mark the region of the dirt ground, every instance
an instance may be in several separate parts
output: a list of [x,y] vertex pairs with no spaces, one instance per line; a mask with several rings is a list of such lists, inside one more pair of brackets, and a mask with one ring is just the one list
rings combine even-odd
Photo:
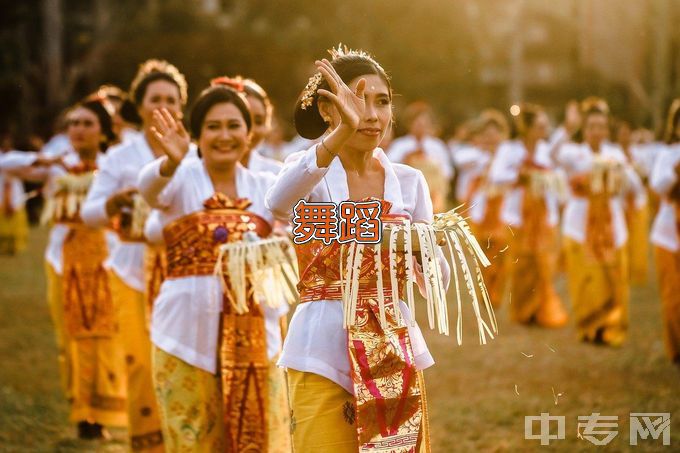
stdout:
[[[500,335],[485,346],[479,345],[469,305],[465,306],[463,346],[456,346],[455,337],[445,337],[426,330],[425,309],[417,314],[437,364],[425,372],[429,405],[433,452],[628,451],[680,451],[680,424],[674,418],[680,411],[680,369],[670,364],[664,353],[661,332],[660,305],[655,281],[651,281],[647,286],[633,289],[630,307],[630,335],[623,348],[613,349],[578,343],[572,326],[557,330],[545,330],[514,325],[508,319],[506,306],[498,311]],[[33,229],[29,250],[16,258],[0,257],[0,452],[125,452],[125,432],[113,431],[113,440],[102,443],[74,440],[75,430],[68,422],[68,407],[60,388],[54,337],[45,298],[45,282],[42,257],[46,236],[45,230]],[[663,448],[661,440],[641,439],[636,447],[630,445],[630,413],[671,413],[671,445]],[[618,435],[606,446],[596,446],[577,437],[578,418],[593,413],[618,417]],[[551,441],[549,446],[541,446],[540,440],[526,440],[524,434],[525,416],[538,416],[542,413],[565,417],[565,439]],[[567,300],[563,282],[559,282],[560,293]]]

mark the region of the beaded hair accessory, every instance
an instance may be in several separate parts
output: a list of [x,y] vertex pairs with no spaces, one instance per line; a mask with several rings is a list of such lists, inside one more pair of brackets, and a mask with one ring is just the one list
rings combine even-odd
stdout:
[[[316,93],[323,79],[321,72],[316,72],[309,80],[302,93],[300,104],[301,109],[305,110],[313,104]],[[340,42],[337,47],[329,49],[328,52],[333,60],[343,57],[350,56],[360,57],[368,60],[378,68],[384,72],[379,64],[375,61],[373,57],[363,50],[357,50],[351,49]]]

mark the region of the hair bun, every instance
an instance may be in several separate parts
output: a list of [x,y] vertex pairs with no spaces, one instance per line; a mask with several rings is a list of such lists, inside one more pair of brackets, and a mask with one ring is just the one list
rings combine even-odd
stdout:
[[303,109],[302,106],[302,98],[299,98],[295,107],[294,122],[297,133],[304,138],[312,140],[318,139],[326,130],[328,126],[324,121],[319,111],[316,99],[308,106]]

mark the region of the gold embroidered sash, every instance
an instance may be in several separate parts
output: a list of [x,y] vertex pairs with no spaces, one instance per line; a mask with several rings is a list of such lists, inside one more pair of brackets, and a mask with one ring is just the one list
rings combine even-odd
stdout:
[[[421,442],[430,442],[423,437],[424,416],[423,389],[419,381],[408,330],[397,306],[398,301],[392,299],[389,253],[381,253],[383,290],[382,299],[384,304],[385,324],[381,324],[380,305],[376,283],[378,278],[373,249],[366,250],[363,255],[360,270],[356,309],[356,323],[348,327],[348,349],[356,408],[357,434],[361,452],[378,451],[392,451],[399,452],[418,451]],[[323,300],[341,300],[343,291],[340,261],[344,259],[341,244],[335,243],[326,246],[319,240],[296,246],[301,277],[298,286],[302,303]],[[403,287],[406,279],[404,257],[402,252],[397,259],[397,285]],[[392,204],[383,200],[382,222],[395,221],[398,217],[387,214]]]
[[117,329],[107,273],[103,265],[109,253],[104,230],[85,227],[80,217],[80,209],[92,180],[95,166],[82,164],[69,169],[69,173],[60,177],[56,182],[57,188],[54,197],[49,200],[46,209],[46,217],[60,223],[67,223],[70,228],[63,245],[63,295],[65,327],[71,337],[77,338],[113,335]]

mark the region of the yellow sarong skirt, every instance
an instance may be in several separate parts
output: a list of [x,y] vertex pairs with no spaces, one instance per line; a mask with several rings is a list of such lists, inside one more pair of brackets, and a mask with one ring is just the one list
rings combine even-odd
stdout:
[[627,221],[629,233],[628,249],[630,264],[630,275],[631,283],[635,285],[643,285],[647,284],[648,276],[649,250],[649,207],[647,204],[640,208],[631,207],[627,214]]
[[27,214],[25,208],[23,207],[9,214],[0,213],[0,253],[5,254],[12,254],[20,252],[26,248],[29,229]]
[[659,277],[659,284],[661,296],[662,308],[662,314],[664,338],[667,352],[672,361],[680,364],[680,251],[672,252],[660,247],[655,248],[657,270]]
[[109,279],[113,301],[116,308],[117,317],[127,370],[127,387],[130,443],[133,451],[163,451],[163,443],[160,418],[153,386],[151,363],[151,343],[146,319],[147,311],[146,299],[144,293],[137,291],[126,284],[113,272],[109,270]]
[[516,322],[524,324],[534,323],[543,327],[560,327],[566,324],[568,316],[554,285],[554,280],[557,270],[559,255],[558,235],[557,227],[546,228],[542,231],[543,237],[540,242],[540,247],[531,247],[532,241],[525,240],[526,231],[520,228],[515,230],[510,249],[511,255],[508,266],[508,271],[510,279],[510,303],[509,308],[512,319]]
[[294,452],[298,453],[311,452],[342,453],[356,453],[359,447],[358,442],[357,429],[355,423],[355,410],[354,397],[342,387],[328,379],[317,374],[288,369],[288,383],[291,408],[291,431],[293,440]]
[[50,314],[55,330],[55,334],[58,353],[58,362],[62,389],[68,400],[72,398],[70,385],[71,379],[70,350],[64,324],[63,295],[63,291],[62,276],[58,274],[49,262],[45,261],[45,269],[47,288],[47,301]]
[[[317,374],[288,369],[288,385],[291,410],[290,426],[293,442],[293,452],[298,453],[314,452],[335,453],[355,453],[359,450],[357,428],[355,423],[356,411],[354,397],[339,385],[328,379]],[[430,453],[428,414],[426,402],[424,406],[422,436],[425,441],[420,442],[419,453]],[[423,374],[419,371],[417,376],[423,392],[423,401],[426,399],[423,382]]]
[[568,285],[578,334],[581,340],[618,346],[625,340],[628,323],[629,285],[628,272],[628,257],[626,245],[615,250],[614,258],[605,263],[593,257],[585,245],[565,237],[565,254],[567,263]]
[[[193,366],[170,354],[154,346],[153,353],[154,384],[161,415],[163,435],[167,451],[216,452],[224,451],[224,431],[221,383],[220,376]],[[284,371],[276,367],[276,358],[269,363],[268,392],[268,440],[268,453],[291,453],[290,418]]]

